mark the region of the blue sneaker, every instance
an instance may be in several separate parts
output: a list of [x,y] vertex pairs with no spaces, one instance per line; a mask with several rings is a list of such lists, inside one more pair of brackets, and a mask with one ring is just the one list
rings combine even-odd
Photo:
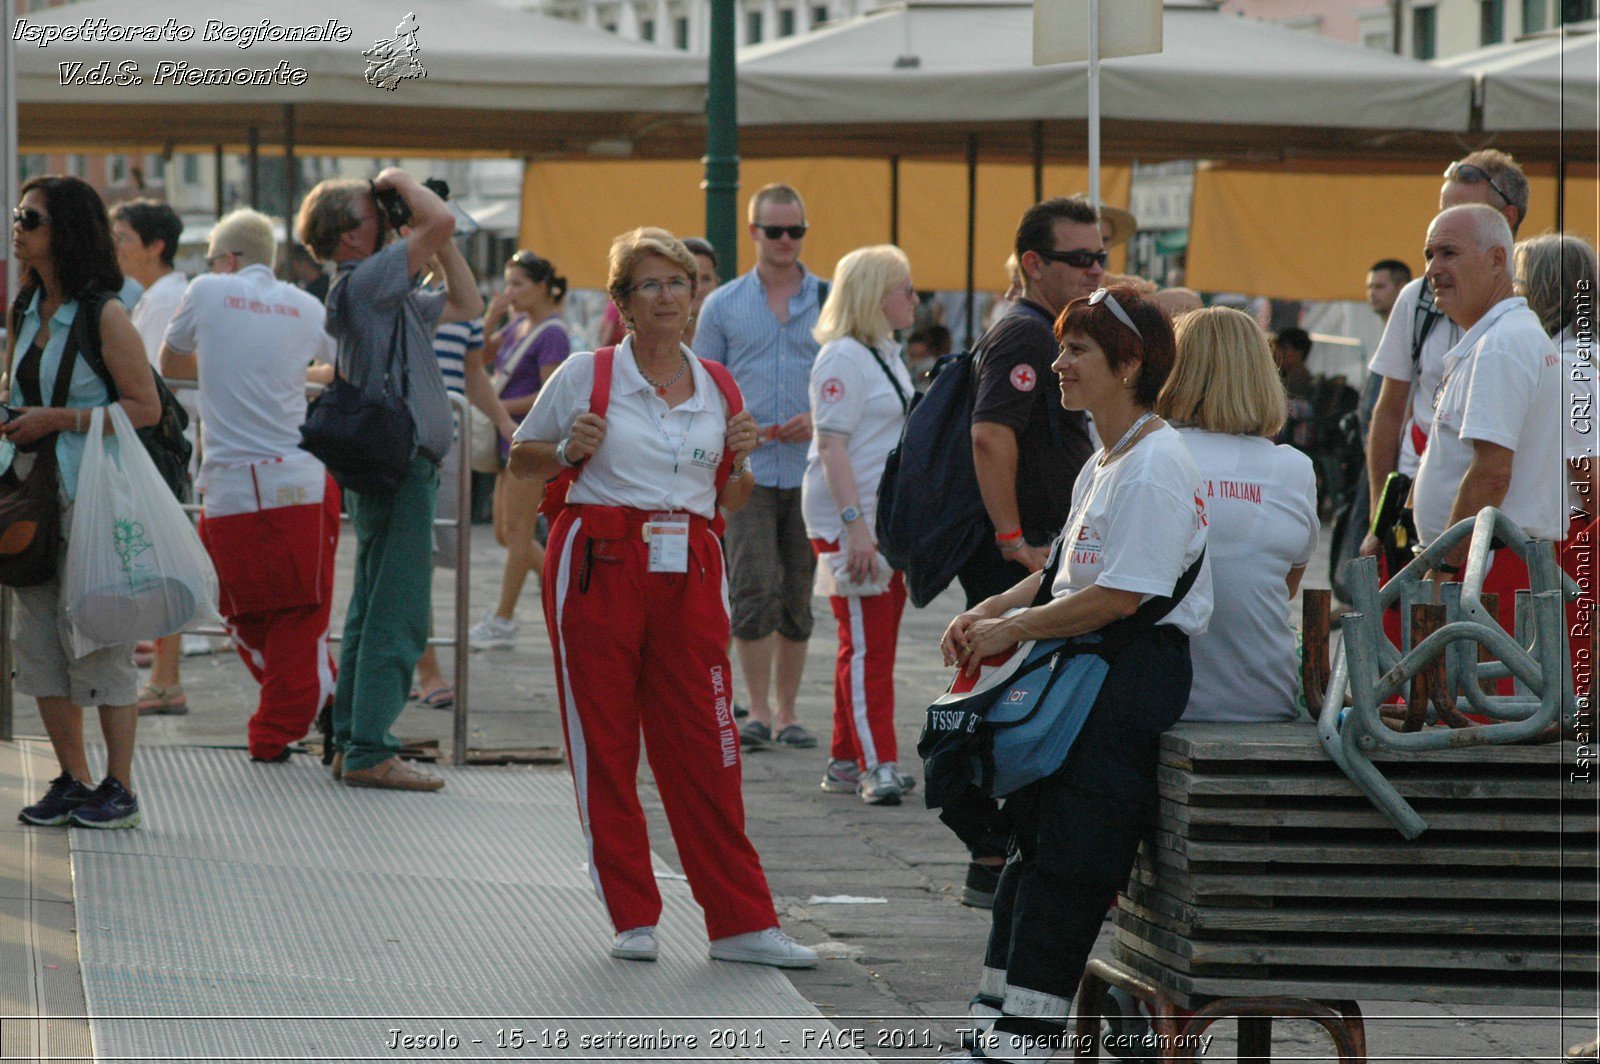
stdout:
[[69,822],[74,826],[98,829],[133,828],[140,824],[141,815],[136,797],[119,781],[108,775],[87,800],[70,813]]
[[40,826],[57,826],[66,824],[72,812],[89,800],[93,793],[87,785],[64,772],[52,781],[46,794],[37,803],[23,808],[18,815],[19,821]]

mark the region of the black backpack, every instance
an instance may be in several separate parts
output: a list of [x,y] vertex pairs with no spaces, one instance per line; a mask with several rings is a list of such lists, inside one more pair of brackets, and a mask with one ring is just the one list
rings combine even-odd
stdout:
[[[161,407],[160,418],[155,424],[138,429],[137,433],[161,476],[180,503],[190,503],[193,497],[193,482],[189,469],[194,448],[185,435],[189,422],[188,414],[155,369],[150,367]],[[106,387],[110,402],[117,402],[121,396],[104,359],[100,329],[100,316],[105,304],[118,297],[114,294],[96,290],[79,297],[79,306],[70,329],[80,354]],[[32,290],[23,290],[13,308],[13,319],[19,321],[33,295]]]

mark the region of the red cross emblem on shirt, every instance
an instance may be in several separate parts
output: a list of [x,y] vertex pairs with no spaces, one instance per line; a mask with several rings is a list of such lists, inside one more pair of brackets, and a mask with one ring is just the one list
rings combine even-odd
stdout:
[[1031,391],[1036,385],[1036,374],[1029,365],[1019,365],[1011,371],[1010,378],[1011,382],[1016,389],[1023,392]]
[[823,382],[820,388],[820,393],[823,400],[829,403],[836,403],[844,397],[845,389],[842,381],[836,378],[829,378]]

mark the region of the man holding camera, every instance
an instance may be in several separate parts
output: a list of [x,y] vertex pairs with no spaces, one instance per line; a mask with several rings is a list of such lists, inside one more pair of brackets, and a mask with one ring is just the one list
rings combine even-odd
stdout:
[[[452,242],[455,219],[442,199],[402,170],[389,168],[372,181],[332,180],[319,183],[304,200],[296,224],[297,235],[319,261],[335,263],[338,272],[327,298],[327,330],[338,342],[338,373],[359,389],[381,379],[393,366],[400,372],[405,402],[415,426],[416,454],[392,493],[347,491],[345,497],[358,543],[354,586],[346,617],[334,709],[335,776],[350,786],[433,791],[443,787],[442,778],[398,758],[399,744],[389,730],[406,704],[412,669],[425,648],[431,607],[431,554],[439,462],[450,446],[453,431],[449,401],[432,345],[432,329],[442,321],[466,320],[481,314],[484,306],[465,260]],[[445,291],[419,292],[413,282],[436,255],[443,270]],[[409,235],[391,240],[402,224]]]

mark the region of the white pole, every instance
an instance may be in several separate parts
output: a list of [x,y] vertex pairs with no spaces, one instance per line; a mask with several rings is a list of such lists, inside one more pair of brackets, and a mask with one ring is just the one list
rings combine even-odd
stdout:
[[1089,50],[1088,73],[1088,159],[1090,188],[1089,193],[1091,200],[1097,208],[1101,204],[1100,187],[1100,119],[1099,80],[1099,25],[1100,19],[1099,0],[1089,0],[1089,15],[1088,38]]
[[[18,107],[16,89],[14,22],[17,12],[17,0],[0,0],[0,14],[3,18],[3,53],[0,57],[3,103],[0,113],[0,124],[3,128],[3,141],[0,180],[0,195],[7,210],[16,205],[19,183],[18,154]],[[8,238],[4,254],[5,268],[4,300],[3,307],[8,310],[17,287],[17,264]]]

